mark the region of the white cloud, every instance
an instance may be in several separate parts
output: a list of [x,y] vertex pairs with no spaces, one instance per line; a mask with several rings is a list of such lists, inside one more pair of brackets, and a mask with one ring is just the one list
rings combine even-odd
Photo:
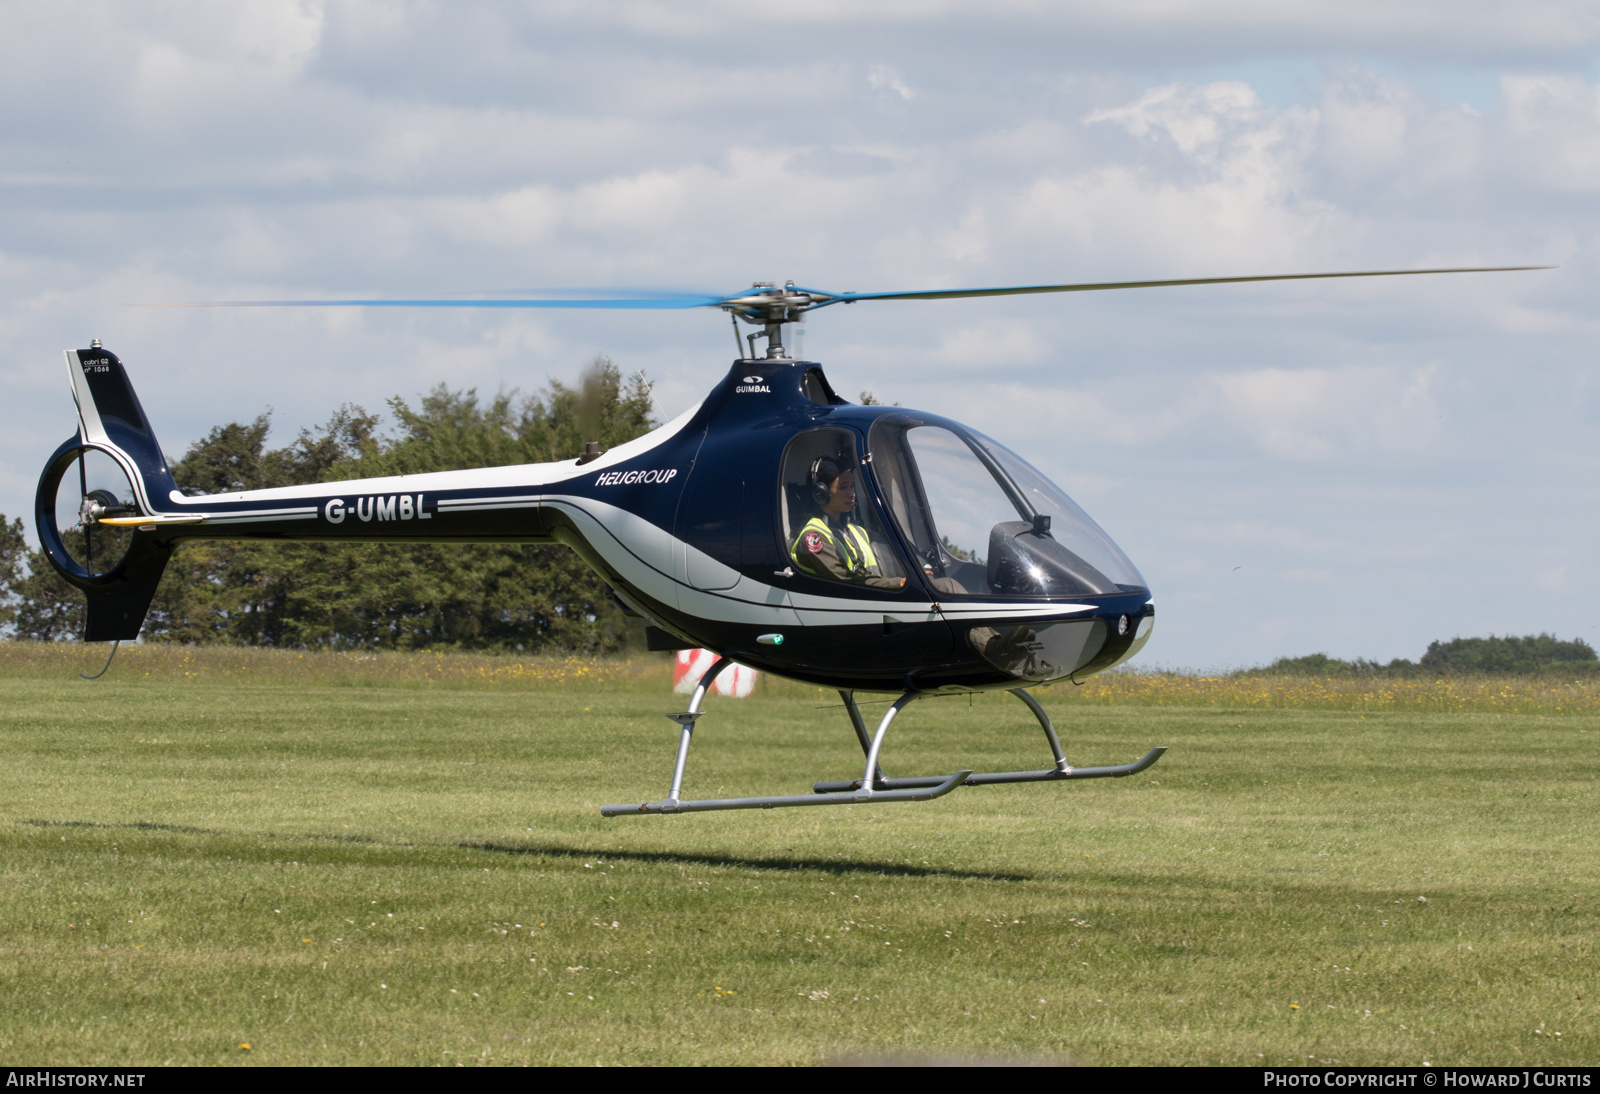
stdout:
[[887,90],[893,92],[903,100],[908,102],[915,98],[915,93],[902,79],[896,70],[890,66],[882,64],[872,65],[868,73],[868,83],[874,88]]
[[1322,123],[1321,152],[1325,163],[1348,179],[1363,180],[1398,166],[1406,155],[1414,115],[1419,111],[1410,90],[1397,80],[1368,78],[1360,80],[1331,83],[1322,97],[1319,114]]
[[1299,462],[1343,461],[1364,456],[1391,457],[1397,453],[1426,451],[1440,431],[1439,410],[1431,392],[1439,370],[1432,365],[1405,376],[1362,365],[1290,372],[1277,369],[1215,377],[1207,382],[1219,396],[1217,410],[1221,427],[1247,435],[1262,453],[1273,458]]
[[1091,112],[1084,119],[1087,123],[1112,122],[1139,138],[1164,134],[1172,140],[1183,154],[1205,163],[1214,163],[1226,132],[1233,129],[1258,127],[1268,116],[1253,88],[1241,81],[1221,81],[1203,86],[1171,84],[1153,88],[1129,105]]
[[1567,592],[1570,588],[1568,577],[1568,566],[1563,565],[1546,568],[1538,571],[1534,574],[1535,582],[1545,590],[1557,592]]
[[1507,75],[1500,83],[1506,111],[1506,126],[1512,147],[1521,155],[1535,181],[1558,191],[1591,194],[1600,188],[1600,87],[1592,86],[1576,75]]

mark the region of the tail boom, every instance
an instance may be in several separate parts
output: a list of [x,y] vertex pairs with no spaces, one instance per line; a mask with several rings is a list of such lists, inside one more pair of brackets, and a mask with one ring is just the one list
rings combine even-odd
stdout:
[[[685,429],[697,407],[648,435],[616,447],[588,466],[577,460],[351,480],[190,497],[180,492],[119,359],[99,345],[65,353],[79,420],[79,433],[61,445],[45,467],[36,495],[36,524],[47,558],[62,578],[83,591],[88,601],[87,640],[136,638],[174,545],[183,539],[462,543],[557,543],[571,538],[563,511],[546,503],[591,476],[608,488],[627,486],[647,492],[648,520],[669,529],[692,456],[656,450]],[[126,556],[105,572],[91,572],[67,550],[57,519],[56,501],[67,473],[90,452],[103,453],[120,467],[132,488],[132,506],[95,510],[87,497],[79,520],[134,531]],[[640,470],[608,471],[639,456],[650,463]]]

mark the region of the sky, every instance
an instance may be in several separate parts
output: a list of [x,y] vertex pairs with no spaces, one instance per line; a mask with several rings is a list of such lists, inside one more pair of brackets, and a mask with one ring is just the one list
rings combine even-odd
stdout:
[[60,351],[99,338],[124,360],[166,451],[176,456],[213,426],[271,411],[277,445],[350,402],[375,410],[437,386],[534,393],[602,354],[652,379],[663,421],[696,402],[733,360],[730,327],[721,313],[143,309],[146,301],[428,295],[585,286],[733,292],[758,279],[859,291],[1445,266],[1554,265],[1547,271],[861,305],[818,312],[805,323],[803,355],[822,362],[835,388],[950,416],[1004,442],[1065,487],[1129,553],[1153,588],[1159,621],[1143,665],[1218,669],[1307,654],[1415,660],[1435,638],[1548,631],[1599,643],[1600,414],[1593,355],[1600,330],[1600,3],[1192,0],[738,3],[127,2],[0,5],[0,513],[26,518],[43,460],[76,426]]

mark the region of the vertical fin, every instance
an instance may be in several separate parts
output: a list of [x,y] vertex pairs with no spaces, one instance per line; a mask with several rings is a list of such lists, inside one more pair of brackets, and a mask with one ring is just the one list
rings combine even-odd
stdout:
[[177,488],[160,446],[119,359],[96,342],[90,349],[65,351],[72,393],[78,409],[79,436],[60,446],[40,480],[35,509],[36,526],[50,563],[61,577],[84,592],[87,603],[84,639],[88,641],[131,640],[138,635],[172,550],[171,544],[148,532],[136,532],[122,560],[109,572],[93,573],[78,564],[65,548],[55,521],[55,495],[65,473],[90,448],[106,453],[122,466],[133,488],[140,512],[157,515]]
[[139,499],[147,512],[158,512],[176,486],[154,432],[123,367],[116,355],[97,345],[87,349],[65,351],[72,391],[78,410],[81,440],[125,457]]

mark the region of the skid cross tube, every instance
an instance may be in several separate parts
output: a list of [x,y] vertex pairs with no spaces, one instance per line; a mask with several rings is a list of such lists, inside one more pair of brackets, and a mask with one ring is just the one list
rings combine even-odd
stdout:
[[869,744],[864,725],[850,693],[841,692],[867,754],[863,780],[836,793],[683,801],[680,795],[694,724],[702,712],[698,708],[716,675],[732,662],[723,656],[701,678],[686,712],[667,716],[683,726],[669,797],[659,802],[603,806],[602,816],[699,812],[741,809],[773,808],[931,800],[949,793],[973,774],[970,770],[958,771],[952,775],[917,781],[917,785],[878,789],[865,784],[877,770],[882,784],[897,781],[882,779],[876,762],[885,736],[896,715],[918,697],[916,692],[906,692],[886,713]]
[[[1147,769],[1161,758],[1168,746],[1156,746],[1139,760],[1123,765],[1073,768],[1067,761],[1055,729],[1046,711],[1025,688],[1010,689],[1034,714],[1045,734],[1055,761],[1054,768],[1026,771],[971,773],[961,784],[971,786],[1010,783],[1055,781],[1128,776]],[[886,778],[879,770],[873,785],[874,790],[901,791],[942,785],[945,777]],[[823,797],[862,788],[867,775],[862,780],[816,782],[813,791]],[[906,700],[902,698],[886,717],[885,726]],[[872,771],[876,761],[876,747],[880,742],[876,739],[868,772]],[[874,793],[873,800],[877,800],[882,794]]]

